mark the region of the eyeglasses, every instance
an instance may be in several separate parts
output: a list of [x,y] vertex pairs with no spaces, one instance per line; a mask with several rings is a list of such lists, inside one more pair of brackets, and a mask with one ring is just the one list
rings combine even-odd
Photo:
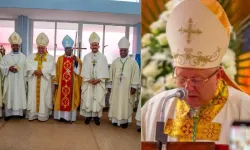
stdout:
[[187,78],[180,76],[173,77],[175,80],[176,84],[182,86],[186,86],[188,81],[189,81],[189,85],[198,87],[202,85],[206,82],[213,76],[217,73],[219,69],[216,70],[216,71],[206,78],[205,79],[203,78],[198,77],[196,78],[197,77],[193,78]]

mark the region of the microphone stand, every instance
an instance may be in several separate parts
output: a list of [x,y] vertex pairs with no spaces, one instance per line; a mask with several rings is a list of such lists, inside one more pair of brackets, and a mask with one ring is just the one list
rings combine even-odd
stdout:
[[[156,127],[156,134],[155,138],[157,142],[157,150],[162,150],[162,145],[165,144],[166,146],[166,150],[167,150],[167,146],[168,136],[167,134],[164,134],[164,129],[165,123],[164,121],[165,117],[164,110],[165,112],[166,103],[168,100],[174,97],[178,97],[182,99],[186,97],[187,93],[186,92],[182,93],[179,93],[182,91],[177,91],[175,94],[167,96],[168,97],[163,98],[163,102],[160,115],[160,121],[157,122]],[[183,90],[182,88],[181,90]]]

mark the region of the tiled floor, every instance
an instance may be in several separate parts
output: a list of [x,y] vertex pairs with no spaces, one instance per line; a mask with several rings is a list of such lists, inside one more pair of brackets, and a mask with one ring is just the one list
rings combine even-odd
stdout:
[[63,123],[56,121],[51,118],[49,121],[45,122],[33,121],[29,121],[25,119],[14,118],[6,122],[2,119],[0,121],[0,150],[140,150],[140,133],[137,132],[137,127],[135,123],[129,125],[128,129],[123,129],[119,127],[114,127],[110,122],[107,117],[107,112],[104,112],[104,116],[101,120],[101,126],[96,126],[93,121],[88,125],[84,125],[84,117],[79,116],[77,122],[71,124]]

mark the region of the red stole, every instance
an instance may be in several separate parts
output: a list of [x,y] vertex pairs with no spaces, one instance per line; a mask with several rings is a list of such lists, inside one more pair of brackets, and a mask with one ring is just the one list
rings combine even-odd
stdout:
[[66,57],[63,58],[62,73],[62,79],[61,84],[62,82],[61,91],[60,109],[62,111],[68,111],[72,110],[70,108],[72,102],[71,101],[71,95],[73,90],[72,85],[73,66],[73,57],[68,58]]

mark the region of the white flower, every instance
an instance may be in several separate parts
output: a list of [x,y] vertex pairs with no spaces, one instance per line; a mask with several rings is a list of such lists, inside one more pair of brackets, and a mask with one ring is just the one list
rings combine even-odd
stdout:
[[176,88],[177,87],[175,81],[174,83],[174,79],[172,73],[171,73],[165,76],[167,77],[165,79],[166,83],[166,87],[171,88]]
[[166,9],[168,10],[172,10],[174,5],[175,4],[171,1],[168,1],[165,5]]
[[235,64],[235,59],[236,59],[234,51],[230,49],[229,48],[226,52],[226,53],[222,59],[221,63],[226,65],[227,66],[235,66],[236,62]]
[[227,75],[231,80],[235,81],[235,76],[237,73],[237,71],[235,67],[230,67],[225,69],[224,67],[224,70]]
[[167,58],[166,53],[157,53],[153,55],[151,59],[153,60],[157,60],[162,61],[166,60],[166,56]]
[[[142,63],[143,66],[147,64],[146,63],[150,58],[151,60],[151,55],[149,51],[151,49],[147,48],[143,48],[141,51],[141,55]],[[143,68],[143,67],[142,66],[142,68]]]
[[164,21],[166,24],[168,20],[171,13],[171,10],[166,10],[168,11],[163,11],[165,12],[161,13],[160,18],[160,20]]
[[165,29],[166,23],[162,20],[158,20],[154,22],[150,25],[150,29],[152,33],[157,35],[158,34],[164,31],[165,31]]
[[147,46],[151,44],[151,38],[155,37],[154,36],[154,35],[150,33],[145,33],[147,34],[144,34],[141,40],[142,46],[143,47]]
[[156,38],[159,43],[161,46],[165,46],[169,44],[168,43],[167,38],[165,33],[161,33],[163,34],[158,35]]
[[147,61],[151,58],[151,54],[149,53],[149,49],[147,48],[145,48],[141,50],[141,55],[142,63],[141,64],[143,69],[145,66]]
[[235,60],[236,60],[235,54],[234,51],[233,51],[229,49],[228,49],[221,62],[224,69],[224,70],[229,77],[230,79],[234,81],[234,77],[237,73]]
[[170,53],[170,51],[167,47],[166,49],[165,47],[164,52],[160,53],[160,52],[154,54],[151,58],[153,60],[164,61],[168,61],[166,62],[172,63],[173,61],[173,59]]
[[152,90],[144,87],[141,87],[141,98],[144,100],[148,100],[154,96],[154,94]]
[[155,95],[165,90],[165,84],[164,86],[165,81],[164,77],[159,77],[161,78],[157,78],[159,79],[151,86],[152,90],[154,92],[154,96]]
[[149,77],[155,78],[162,70],[163,69],[158,69],[158,61],[156,60],[152,60],[148,65],[143,68],[142,73],[144,76]]

